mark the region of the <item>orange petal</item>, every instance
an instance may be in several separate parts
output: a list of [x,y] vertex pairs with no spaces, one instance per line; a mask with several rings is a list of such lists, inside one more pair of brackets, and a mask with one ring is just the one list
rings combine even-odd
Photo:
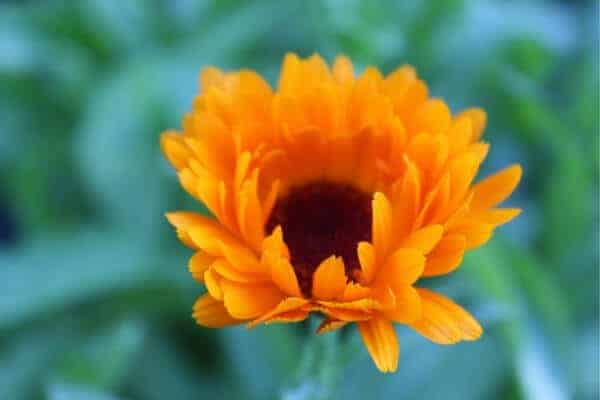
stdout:
[[262,209],[263,220],[263,224],[266,224],[269,218],[276,203],[279,194],[280,186],[280,181],[276,179],[272,184],[269,191],[261,205]]
[[457,116],[452,123],[447,133],[448,137],[449,137],[450,151],[451,154],[458,154],[462,150],[467,147],[470,142],[473,135],[473,126],[471,118],[464,116]]
[[377,277],[377,282],[386,282],[394,289],[414,283],[422,274],[425,262],[425,258],[422,253],[418,250],[410,248],[402,248],[395,251],[388,259]]
[[[272,321],[279,316],[283,314],[287,314],[294,311],[300,311],[299,309],[307,304],[308,300],[302,298],[296,297],[291,297],[283,300],[273,309],[258,318],[254,320],[248,324],[248,328],[252,328],[261,323]],[[301,312],[307,313],[307,311],[305,310]]]
[[483,331],[478,322],[466,311],[461,307],[444,296],[435,293],[427,289],[418,289],[422,303],[422,318],[411,325],[419,333],[433,342],[440,344],[453,344],[463,340],[475,340],[479,338]]
[[384,283],[379,285],[373,292],[374,297],[379,305],[381,310],[391,310],[396,308],[396,297],[393,290],[388,284],[384,282]]
[[252,159],[252,155],[250,152],[246,151],[238,156],[236,163],[236,167],[234,177],[234,186],[236,190],[239,190],[242,186],[243,183],[246,179],[248,175],[251,161]]
[[207,289],[211,296],[220,301],[224,300],[223,299],[223,291],[221,287],[222,277],[218,274],[211,268],[210,268],[205,271],[204,276],[204,283]]
[[431,225],[414,232],[406,239],[402,242],[402,247],[407,248],[412,248],[420,250],[424,254],[428,254],[438,243],[442,237],[443,231],[443,225]]
[[358,258],[361,266],[362,280],[366,283],[371,282],[375,275],[376,270],[375,257],[375,253],[374,248],[372,244],[368,242],[359,242],[357,248]]
[[316,270],[313,277],[312,296],[317,299],[326,300],[332,300],[342,297],[346,284],[347,279],[345,274],[344,263],[342,257],[331,256],[322,262]]
[[296,54],[292,53],[287,53],[284,58],[280,74],[279,85],[278,85],[280,93],[294,93],[296,89],[302,82],[300,60]]
[[[324,314],[333,319],[349,322],[362,321],[369,320],[372,316],[372,312],[361,309],[338,308],[334,306],[328,306],[319,303],[311,305],[311,310],[320,312]],[[337,306],[344,303],[336,303]]]
[[248,275],[253,275],[262,276],[264,278],[269,276],[269,272],[263,264],[262,265],[253,251],[242,245],[231,243],[227,244],[222,242],[220,244],[221,252],[230,265],[237,270]]
[[218,216],[220,222],[231,231],[236,232],[238,231],[237,220],[236,222],[235,214],[234,205],[231,193],[232,192],[225,183],[224,181],[220,181],[218,185],[218,189],[219,203],[220,213]]
[[192,155],[191,151],[187,146],[182,139],[182,135],[174,131],[167,131],[161,134],[160,142],[161,148],[163,153],[176,170],[181,170],[187,166],[187,161]]
[[321,56],[315,53],[303,61],[305,69],[305,73],[304,80],[310,79],[316,83],[316,84],[329,83],[331,78],[329,67],[325,61]]
[[244,284],[223,280],[221,284],[224,295],[224,303],[227,310],[233,317],[246,320],[256,318],[272,309],[283,299],[284,295],[278,288],[273,285]]
[[346,286],[344,292],[343,297],[343,301],[347,301],[350,302],[356,300],[362,299],[370,296],[371,292],[371,288],[363,286],[358,283],[350,281]]
[[231,263],[226,260],[222,258],[218,258],[211,266],[212,270],[223,278],[233,282],[246,283],[257,283],[270,281],[269,280],[268,276],[258,274],[251,272],[250,273],[242,271],[233,267]]
[[265,324],[280,323],[286,323],[299,322],[304,320],[309,316],[309,312],[305,310],[295,310],[283,313],[282,313],[272,317],[264,321]]
[[239,226],[244,239],[256,250],[260,249],[264,236],[264,230],[261,204],[258,198],[258,176],[256,171],[251,179],[244,181],[239,193],[238,220]]
[[199,325],[205,326],[211,328],[219,328],[231,325],[239,324],[241,321],[237,320],[229,315],[222,302],[218,301],[208,294],[199,297],[195,303],[193,309],[193,316]]
[[393,200],[394,220],[394,225],[396,232],[396,236],[403,237],[408,234],[413,225],[420,207],[421,197],[421,181],[418,169],[406,156],[404,162],[406,166],[406,172],[401,182],[397,183],[394,188]]
[[362,337],[363,341],[378,369],[383,373],[396,372],[399,355],[399,346],[395,331],[390,321],[380,317],[375,317],[367,321],[358,322],[359,331]]
[[407,120],[411,118],[415,111],[415,109],[425,102],[428,96],[428,89],[426,84],[422,80],[415,79],[407,85],[407,88],[400,93],[395,95],[392,99],[396,113],[401,116],[403,120]]
[[519,215],[523,210],[516,208],[504,208],[502,209],[491,209],[470,214],[469,217],[473,219],[478,220],[487,224],[493,225],[494,227],[502,225],[507,223]]
[[390,97],[393,103],[405,92],[406,92],[410,85],[414,83],[417,78],[417,74],[414,68],[408,65],[403,65],[392,72],[385,78],[384,87],[384,93]]
[[293,267],[288,260],[277,254],[271,251],[263,253],[263,262],[267,264],[267,268],[269,268],[272,280],[283,292],[291,296],[302,297],[302,296]]
[[[199,173],[194,171],[190,168],[186,168],[178,172],[178,177],[181,185],[190,195],[199,200],[219,219],[222,213],[219,196],[219,183],[217,179],[209,174],[205,170]],[[191,166],[198,164],[192,158],[189,162]]]
[[204,273],[215,260],[215,257],[208,254],[202,251],[198,251],[191,257],[188,263],[188,268],[190,272],[195,279],[200,282],[204,282]]
[[476,184],[473,188],[474,196],[472,202],[472,207],[475,211],[494,207],[503,201],[513,192],[520,180],[522,175],[522,168],[518,165],[513,165],[487,178]]
[[487,117],[485,111],[479,108],[471,108],[466,110],[465,110],[458,115],[457,118],[463,117],[467,117],[471,120],[472,124],[472,133],[471,142],[475,142],[479,140],[483,134],[485,128]]
[[201,249],[211,255],[217,256],[222,255],[220,241],[228,242],[232,240],[231,235],[227,232],[215,221],[199,214],[191,212],[173,212],[165,214],[168,220],[177,230],[179,235],[185,239],[186,244],[190,244],[193,248]]
[[210,66],[202,69],[200,73],[200,80],[201,90],[204,91],[214,86],[221,87],[224,85],[226,74],[219,69],[215,67]]
[[337,82],[341,83],[350,82],[354,81],[354,71],[353,66],[351,60],[347,57],[342,55],[335,58],[333,66],[333,75]]
[[206,112],[190,113],[184,118],[183,125],[185,133],[184,139],[187,146],[193,150],[196,155],[195,159],[200,161],[207,171],[221,179],[231,179],[235,170],[235,147],[229,127],[218,114]]
[[317,304],[336,309],[341,310],[351,310],[367,312],[371,312],[375,309],[379,309],[380,305],[375,299],[371,298],[364,298],[356,300],[344,302],[334,301],[318,301]]
[[409,324],[414,322],[420,318],[422,313],[421,304],[421,299],[416,289],[410,286],[405,286],[394,289],[393,293],[394,297],[394,309],[381,311],[386,318],[398,323]]
[[452,192],[451,196],[454,201],[459,201],[463,199],[469,188],[479,168],[481,160],[478,155],[471,153],[467,153],[452,161],[450,167],[451,184]]
[[406,155],[427,175],[434,177],[438,175],[445,164],[448,157],[449,145],[447,135],[433,135],[422,133],[412,137],[407,146]]
[[425,268],[423,274],[424,277],[443,275],[449,273],[458,267],[462,261],[466,245],[466,240],[463,235],[456,234],[445,236],[439,243],[435,250],[427,256]]
[[471,219],[464,219],[464,220],[453,225],[448,231],[449,234],[456,234],[463,235],[466,240],[466,250],[481,246],[487,242],[492,237],[494,226],[490,224],[483,223],[477,220]]
[[409,125],[410,130],[415,133],[419,133],[426,132],[431,134],[435,134],[445,132],[450,124],[451,120],[451,114],[447,105],[441,99],[430,99],[423,104],[417,111],[414,118]]
[[377,259],[385,259],[389,250],[390,243],[392,236],[392,209],[389,201],[383,193],[378,192],[374,194],[372,204],[373,212],[372,234],[375,251]]
[[283,234],[281,226],[277,226],[270,235],[265,238],[262,245],[262,252],[273,252],[278,255],[287,259],[290,259],[289,251],[283,239]]
[[317,329],[316,333],[320,335],[326,333],[337,330],[337,329],[341,328],[347,324],[349,323],[346,321],[342,321],[329,318],[326,318],[319,326]]

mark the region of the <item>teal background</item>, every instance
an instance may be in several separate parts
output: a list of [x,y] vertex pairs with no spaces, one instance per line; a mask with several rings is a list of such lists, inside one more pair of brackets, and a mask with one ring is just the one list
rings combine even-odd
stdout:
[[[497,399],[530,400],[595,399],[599,398],[598,279],[598,140],[599,134],[598,3],[594,1],[308,1],[146,1],[88,0],[84,1],[7,1],[0,3],[0,399],[100,400],[229,399]],[[468,106],[483,106],[490,120],[484,138],[493,144],[482,176],[516,162],[523,164],[525,178],[508,204],[525,209],[521,217],[501,229],[488,246],[470,253],[460,271],[429,283],[470,309],[487,329],[481,341],[449,347],[434,346],[402,326],[399,330],[402,351],[397,375],[378,374],[354,329],[345,331],[340,344],[334,335],[314,338],[308,325],[280,325],[248,331],[241,327],[216,331],[197,327],[190,317],[193,301],[203,290],[186,272],[187,251],[163,218],[165,210],[202,209],[181,190],[157,143],[160,131],[176,127],[197,92],[197,74],[203,65],[255,69],[275,83],[283,53],[290,50],[305,56],[317,51],[331,61],[336,53],[347,53],[360,69],[371,63],[388,73],[403,62],[415,65],[435,96],[443,96],[455,111]]]

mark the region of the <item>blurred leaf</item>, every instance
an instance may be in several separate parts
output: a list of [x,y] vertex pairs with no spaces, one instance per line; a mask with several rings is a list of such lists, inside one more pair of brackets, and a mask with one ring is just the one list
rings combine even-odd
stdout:
[[66,234],[61,239],[55,234],[53,238],[33,241],[22,250],[0,255],[0,330],[33,318],[38,318],[63,309],[71,304],[83,301],[121,289],[129,289],[136,286],[168,281],[173,277],[164,264],[158,266],[156,256],[149,249],[131,244],[131,239],[116,232],[97,232],[83,231],[73,235]]
[[40,375],[46,372],[47,365],[67,346],[70,341],[75,339],[78,335],[73,330],[74,326],[72,322],[61,320],[61,324],[57,324],[29,331],[23,331],[8,340],[1,340],[0,365],[0,398],[18,400],[30,398],[36,390]]
[[60,383],[54,383],[49,385],[46,391],[47,395],[46,399],[51,400],[118,400],[122,398],[116,397],[108,394],[99,392],[87,387]]
[[233,385],[231,381],[224,382],[219,377],[207,376],[194,369],[184,351],[177,349],[170,338],[159,335],[149,336],[144,345],[143,350],[135,360],[136,367],[132,369],[130,379],[126,391],[132,393],[130,397],[148,400],[162,400],[166,399],[193,400],[201,398],[239,398],[243,392],[239,382]]
[[[408,2],[322,0],[311,2],[266,0],[258,2],[228,1],[122,2],[117,0],[61,1],[0,2],[0,236],[13,238],[0,244],[0,399],[26,400],[43,398],[148,400],[214,398],[304,398],[328,392],[327,397],[354,399],[399,397],[410,399],[593,399],[598,398],[598,234],[599,120],[597,2],[420,1]],[[252,68],[276,85],[282,55],[288,50],[307,56],[317,51],[330,60],[339,52],[351,56],[359,72],[372,63],[387,73],[404,62],[415,65],[435,96],[445,96],[454,111],[477,104],[488,110],[489,124],[485,138],[493,144],[483,176],[516,161],[524,164],[524,179],[509,205],[524,208],[524,213],[484,248],[467,256],[464,267],[447,278],[423,281],[467,306],[487,329],[482,341],[451,347],[433,346],[401,326],[401,356],[398,374],[383,376],[373,365],[354,326],[344,331],[340,343],[335,335],[311,338],[310,352],[297,326],[272,326],[247,332],[242,329],[208,330],[197,327],[189,314],[194,299],[202,290],[185,269],[190,251],[181,247],[162,213],[176,209],[207,211],[180,188],[174,172],[159,152],[158,137],[163,129],[180,127],[181,115],[190,109],[201,67],[211,64],[226,69]],[[331,389],[338,366],[342,367],[339,387]]]
[[[506,310],[503,333],[506,344],[511,350],[523,394],[529,399],[566,399],[571,392],[567,378],[568,372],[565,367],[565,359],[573,344],[566,339],[572,336],[567,301],[560,288],[548,273],[532,258],[515,246],[510,246],[497,237],[494,242],[468,256],[464,267],[480,284],[479,289],[483,295],[496,301],[501,310]],[[546,391],[542,394],[531,388],[544,387]]]
[[263,399],[268,394],[268,398],[272,398],[285,384],[290,375],[299,361],[304,350],[300,341],[294,336],[291,325],[272,325],[270,326],[261,326],[252,330],[247,330],[243,328],[236,328],[228,329],[223,332],[227,360],[235,360],[230,366],[236,380],[244,383],[247,398]]
[[87,386],[101,390],[115,390],[129,374],[133,366],[134,357],[141,351],[146,329],[140,321],[132,320],[122,320],[113,325],[96,332],[81,345],[71,349],[62,356],[57,367],[58,380]]

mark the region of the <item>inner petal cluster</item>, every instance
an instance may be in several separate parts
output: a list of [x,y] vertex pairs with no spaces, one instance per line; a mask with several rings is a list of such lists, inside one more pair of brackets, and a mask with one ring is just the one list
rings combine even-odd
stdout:
[[292,189],[283,197],[278,200],[266,225],[266,229],[268,233],[278,226],[282,228],[284,239],[290,251],[291,260],[302,294],[307,297],[311,296],[313,274],[321,262],[332,255],[340,256],[344,260],[346,276],[351,279],[360,266],[357,254],[357,244],[361,241],[371,241],[372,211],[371,196],[349,185],[324,181],[316,181]]

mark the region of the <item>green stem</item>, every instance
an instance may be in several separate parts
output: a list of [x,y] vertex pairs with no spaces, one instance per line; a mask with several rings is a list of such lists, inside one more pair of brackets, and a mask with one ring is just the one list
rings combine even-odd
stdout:
[[292,385],[283,391],[281,400],[327,400],[332,399],[344,365],[342,354],[343,344],[340,331],[334,332],[320,336],[314,333],[319,321],[312,317],[309,323],[311,330],[307,335],[302,355],[295,378]]

